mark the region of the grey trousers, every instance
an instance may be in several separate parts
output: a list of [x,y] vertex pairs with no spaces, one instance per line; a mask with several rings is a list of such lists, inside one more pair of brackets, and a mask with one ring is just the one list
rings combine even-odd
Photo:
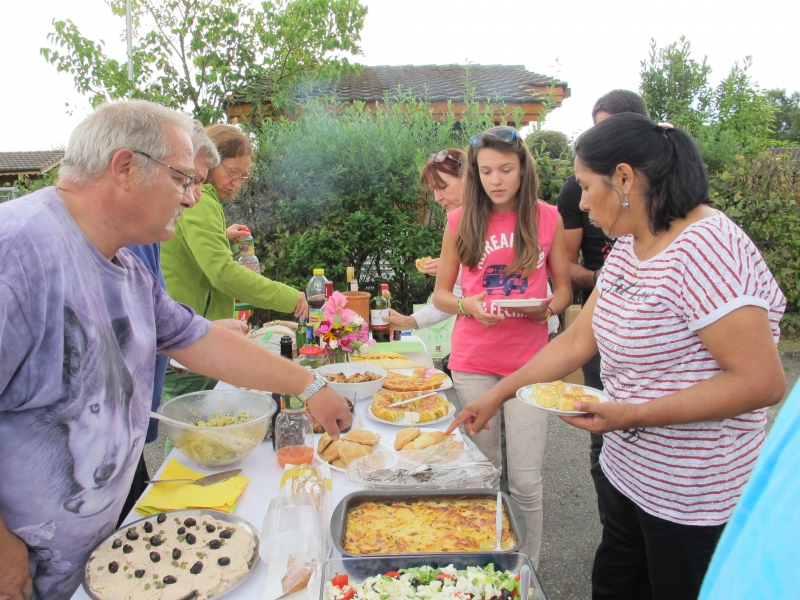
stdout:
[[[521,551],[528,555],[534,566],[538,567],[541,544],[543,519],[542,498],[542,465],[547,434],[548,415],[513,399],[504,404],[505,433],[507,462],[507,474],[511,496],[519,505],[525,516],[527,531],[526,541]],[[452,371],[454,386],[462,410],[470,400],[484,394],[502,378],[498,376]],[[478,433],[473,440],[484,455],[492,461],[496,468],[502,469],[501,420],[499,411],[489,422],[490,430]]]

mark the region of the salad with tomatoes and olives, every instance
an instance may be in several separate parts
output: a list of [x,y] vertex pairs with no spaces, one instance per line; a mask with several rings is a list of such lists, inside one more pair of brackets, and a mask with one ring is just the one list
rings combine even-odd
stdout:
[[519,598],[520,592],[519,576],[509,571],[495,571],[493,563],[484,567],[469,567],[463,570],[457,570],[452,565],[441,568],[435,568],[428,566],[390,571],[383,574],[367,578],[360,583],[350,584],[348,574],[338,574],[325,584],[328,600],[396,600],[405,599],[412,600],[435,599],[482,600]]

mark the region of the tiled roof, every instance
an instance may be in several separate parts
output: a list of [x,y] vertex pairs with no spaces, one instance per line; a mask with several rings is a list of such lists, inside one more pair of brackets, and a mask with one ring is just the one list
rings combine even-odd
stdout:
[[[570,97],[570,91],[566,83],[547,76],[527,71],[523,65],[453,65],[440,65],[364,66],[359,74],[345,74],[336,82],[325,82],[314,87],[310,95],[315,96],[335,94],[340,101],[382,101],[386,93],[393,96],[401,85],[403,90],[412,92],[416,97],[433,102],[453,101],[462,102],[465,95],[465,80],[469,75],[469,84],[474,87],[475,99],[482,101],[487,99],[510,103],[537,102],[531,93],[535,87],[548,87],[555,85],[564,88],[564,98]],[[238,100],[234,97],[233,104]]]
[[31,152],[0,152],[0,173],[43,173],[60,163],[64,156],[64,151],[33,151]]

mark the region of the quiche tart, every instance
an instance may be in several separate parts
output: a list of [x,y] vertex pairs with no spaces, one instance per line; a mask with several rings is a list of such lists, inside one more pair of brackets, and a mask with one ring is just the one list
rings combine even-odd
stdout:
[[428,391],[438,389],[448,377],[444,372],[438,372],[429,377],[424,377],[427,369],[423,367],[416,367],[411,375],[403,375],[393,371],[388,373],[383,383],[383,388],[394,391]]
[[[409,501],[385,502],[364,502],[354,507],[348,512],[343,539],[343,551],[349,554],[381,554],[447,552],[489,552],[495,550],[495,524],[496,498],[432,498]],[[501,545],[504,551],[513,550],[516,542],[507,514],[504,509]]]
[[374,400],[371,406],[372,413],[376,417],[386,421],[395,422],[403,420],[408,412],[418,414],[418,422],[423,423],[433,421],[445,417],[448,413],[451,405],[442,395],[436,394],[401,406],[390,408],[390,404],[414,398],[420,395],[418,391],[408,392],[398,392],[381,390],[373,395]]

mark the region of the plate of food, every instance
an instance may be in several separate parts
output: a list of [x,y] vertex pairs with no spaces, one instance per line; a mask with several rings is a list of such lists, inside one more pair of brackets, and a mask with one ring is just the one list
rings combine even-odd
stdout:
[[400,369],[412,369],[425,366],[411,360],[405,356],[396,352],[385,351],[379,352],[370,352],[366,354],[351,356],[351,364],[369,364],[381,367],[388,371]]
[[381,453],[394,453],[393,449],[385,444],[380,443],[380,435],[364,429],[355,429],[341,436],[340,440],[333,441],[327,433],[322,434],[315,450],[315,457],[321,462],[327,463],[331,469],[345,473],[348,465],[353,461],[364,456]]
[[380,366],[359,362],[354,363],[338,363],[326,365],[315,370],[326,379],[331,387],[340,394],[347,396],[356,393],[356,401],[368,398],[382,387],[387,371]]
[[413,399],[425,394],[425,392],[399,392],[382,390],[373,394],[373,402],[367,406],[365,412],[368,418],[381,423],[405,427],[419,423],[432,424],[444,421],[452,417],[456,411],[456,407],[438,393],[434,393],[425,397],[410,403],[395,407],[390,407],[389,405],[399,402]]
[[502,308],[511,308],[534,307],[540,306],[546,301],[550,298],[541,299],[533,298],[505,299],[500,299],[488,298],[492,300],[493,305]]
[[411,427],[400,430],[396,435],[393,444],[395,450],[397,451],[426,449],[442,442],[449,438],[453,438],[454,434],[447,435],[444,431],[432,428],[426,428]]
[[387,390],[404,392],[411,391],[420,391],[445,390],[453,387],[452,379],[443,372],[437,369],[431,368],[418,367],[413,369],[401,369],[390,371],[383,382],[383,388]]
[[110,600],[120,598],[188,598],[196,589],[198,598],[217,598],[231,591],[250,575],[259,560],[259,533],[250,523],[234,515],[210,509],[188,509],[162,513],[138,520],[117,530],[100,543],[90,555],[85,568],[83,586],[88,595],[95,600]]
[[587,414],[586,412],[572,410],[573,403],[578,401],[587,402],[606,402],[611,400],[603,391],[587,386],[566,383],[561,380],[547,383],[539,383],[522,387],[516,391],[517,398],[523,402],[538,409],[557,415],[571,416]]

